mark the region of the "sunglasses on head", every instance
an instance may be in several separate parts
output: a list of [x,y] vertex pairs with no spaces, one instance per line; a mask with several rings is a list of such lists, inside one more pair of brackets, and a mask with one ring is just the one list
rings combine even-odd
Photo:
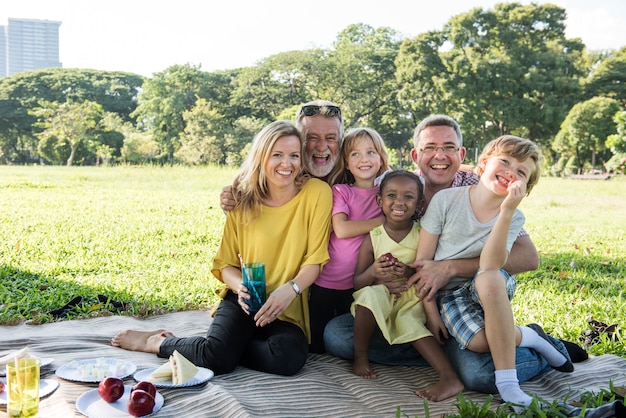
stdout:
[[341,117],[341,111],[338,106],[330,105],[321,105],[323,106],[315,105],[306,105],[301,107],[301,111],[304,116],[314,116],[319,114],[323,111],[321,110],[326,108],[325,115],[332,117]]

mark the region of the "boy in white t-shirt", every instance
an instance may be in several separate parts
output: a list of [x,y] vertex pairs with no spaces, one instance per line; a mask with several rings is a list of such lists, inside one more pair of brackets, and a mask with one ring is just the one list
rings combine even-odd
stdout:
[[479,270],[473,279],[454,278],[436,294],[442,317],[428,316],[428,326],[435,336],[451,334],[462,348],[478,352],[490,352],[494,361],[496,386],[503,400],[517,405],[528,406],[532,400],[519,386],[515,364],[515,346],[530,347],[539,352],[553,368],[565,372],[574,371],[571,362],[554,346],[538,325],[515,326],[510,300],[513,296],[516,285],[515,278],[502,269],[512,245],[524,223],[524,216],[517,208],[523,197],[529,193],[538,181],[540,153],[536,144],[529,140],[509,135],[505,135],[488,143],[478,160],[477,170],[480,180],[477,185],[443,190],[434,195],[422,220],[417,260],[437,260],[480,257]]

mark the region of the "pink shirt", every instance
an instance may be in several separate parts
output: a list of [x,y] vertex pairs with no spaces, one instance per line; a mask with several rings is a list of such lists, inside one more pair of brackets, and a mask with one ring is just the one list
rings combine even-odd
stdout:
[[[330,258],[329,262],[325,264],[315,284],[328,289],[339,290],[353,289],[353,277],[357,262],[360,246],[366,234],[344,239],[338,238],[333,231],[330,237],[328,250]],[[348,220],[367,220],[382,216],[382,212],[376,203],[375,197],[378,192],[378,186],[370,189],[362,189],[346,184],[332,185],[333,197],[333,204],[332,215],[339,213],[345,213]]]

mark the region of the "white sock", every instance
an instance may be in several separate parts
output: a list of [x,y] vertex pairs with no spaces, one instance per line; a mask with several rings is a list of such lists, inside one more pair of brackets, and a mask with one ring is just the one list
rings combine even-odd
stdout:
[[521,338],[520,347],[526,347],[533,348],[543,356],[551,366],[556,367],[562,366],[566,363],[567,359],[564,355],[532,329],[526,326],[517,326],[521,333]]
[[[516,369],[508,369],[506,370],[495,370],[495,383],[499,393],[503,401],[525,406],[529,406],[534,399],[521,390],[517,376],[517,372]],[[513,409],[517,412],[521,412],[518,407]]]

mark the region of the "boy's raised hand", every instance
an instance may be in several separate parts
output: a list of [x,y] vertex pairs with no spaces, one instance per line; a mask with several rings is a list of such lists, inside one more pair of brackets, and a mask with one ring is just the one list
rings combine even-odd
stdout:
[[511,183],[510,183],[507,189],[507,195],[501,205],[501,210],[505,210],[507,209],[513,211],[517,208],[526,194],[526,182],[521,180],[517,180]]

